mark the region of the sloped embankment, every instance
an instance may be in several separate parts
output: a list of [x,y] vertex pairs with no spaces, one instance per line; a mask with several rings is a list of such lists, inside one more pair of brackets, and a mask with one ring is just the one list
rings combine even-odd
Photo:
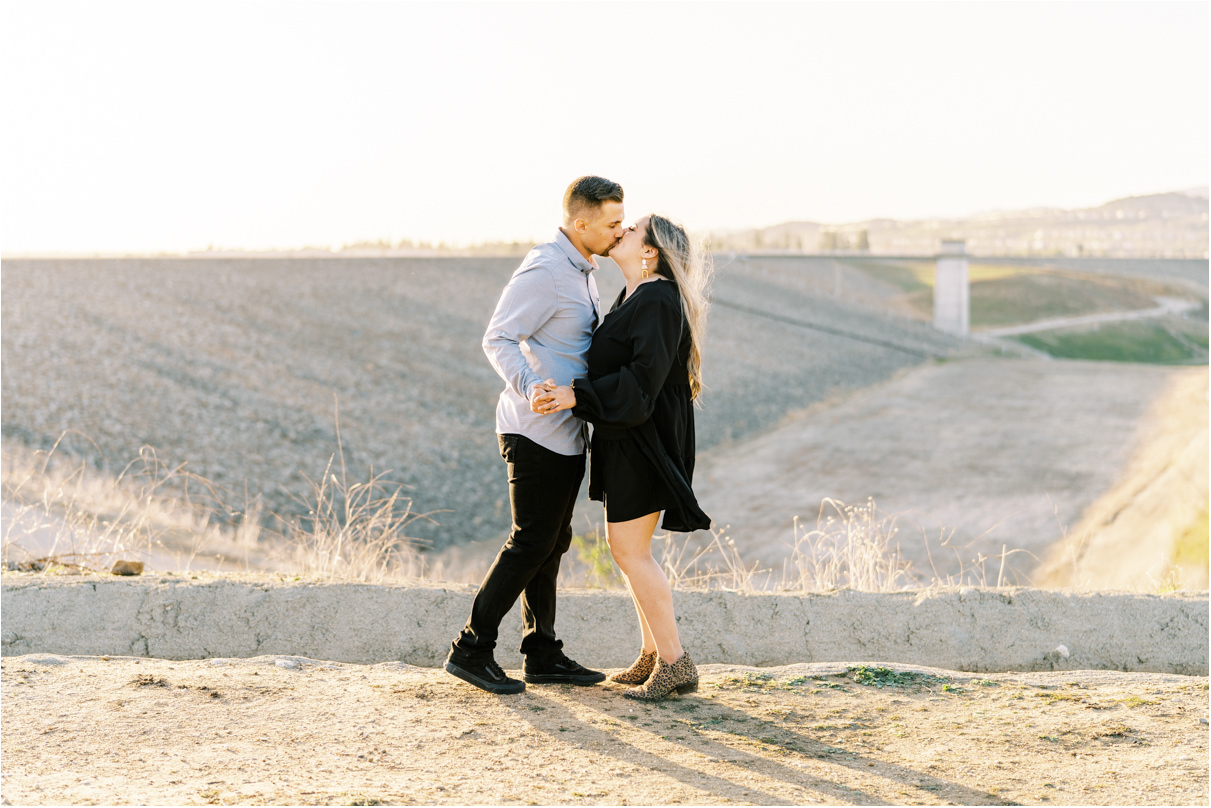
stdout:
[[1141,425],[1133,454],[1113,488],[1086,510],[1080,521],[1064,540],[1056,545],[1034,578],[1039,585],[1051,587],[1108,588],[1153,590],[1163,585],[1205,590],[1207,586],[1208,430],[1208,370],[1204,368],[1186,371],[1169,379]]

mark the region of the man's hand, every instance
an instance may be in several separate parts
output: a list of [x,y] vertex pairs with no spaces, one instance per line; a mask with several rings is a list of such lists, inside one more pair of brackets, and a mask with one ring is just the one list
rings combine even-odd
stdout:
[[531,411],[537,414],[545,414],[549,411],[549,407],[553,398],[552,392],[556,386],[554,380],[548,380],[545,382],[535,384],[531,390]]

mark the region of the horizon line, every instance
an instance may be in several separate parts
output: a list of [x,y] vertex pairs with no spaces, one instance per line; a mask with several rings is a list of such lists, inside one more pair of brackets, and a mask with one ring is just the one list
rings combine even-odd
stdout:
[[[498,239],[459,243],[406,238],[395,240],[379,239],[375,241],[361,240],[334,245],[310,245],[278,247],[216,246],[212,243],[204,247],[152,250],[69,250],[45,249],[8,251],[0,248],[0,259],[92,258],[225,257],[234,255],[269,256],[308,254],[338,255],[343,252],[364,251],[386,256],[397,254],[401,257],[426,257],[460,252],[497,251],[542,243],[542,239]],[[1121,201],[1159,196],[1178,195],[1208,201],[1209,189],[1205,184],[1182,189],[1117,197],[1095,206],[1071,208],[1043,205],[1015,208],[986,208],[960,216],[929,216],[901,219],[885,216],[874,216],[843,222],[826,222],[807,219],[785,219],[772,224],[748,227],[711,227],[695,232],[698,237],[726,236],[793,225],[811,225],[838,230],[875,222],[920,223],[954,223],[974,220],[994,214],[1025,214],[1044,211],[1071,211],[1092,210]],[[805,254],[800,251],[786,250],[791,254]]]

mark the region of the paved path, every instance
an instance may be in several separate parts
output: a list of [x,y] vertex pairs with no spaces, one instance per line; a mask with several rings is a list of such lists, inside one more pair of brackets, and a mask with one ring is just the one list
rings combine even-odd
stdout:
[[1122,312],[1116,312],[1061,318],[1053,318],[1020,325],[982,331],[972,336],[1002,337],[1075,326],[1088,325],[1100,323],[1153,318],[1171,315],[1180,315],[1200,307],[1199,303],[1178,298],[1156,297],[1158,307]]

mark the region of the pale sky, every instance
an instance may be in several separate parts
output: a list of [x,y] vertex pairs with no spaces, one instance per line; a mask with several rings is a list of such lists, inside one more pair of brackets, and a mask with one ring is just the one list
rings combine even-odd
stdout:
[[838,223],[874,217],[920,218],[1035,206],[1088,207],[1122,197],[1208,184],[1208,2],[947,3],[507,2],[56,2],[38,0],[0,5],[0,57],[3,104],[0,251],[155,252],[207,247],[284,248],[406,238],[465,243],[498,239],[545,240],[559,223],[559,201],[568,182],[580,174],[599,173],[624,185],[629,217],[657,209],[700,231],[802,220]]

